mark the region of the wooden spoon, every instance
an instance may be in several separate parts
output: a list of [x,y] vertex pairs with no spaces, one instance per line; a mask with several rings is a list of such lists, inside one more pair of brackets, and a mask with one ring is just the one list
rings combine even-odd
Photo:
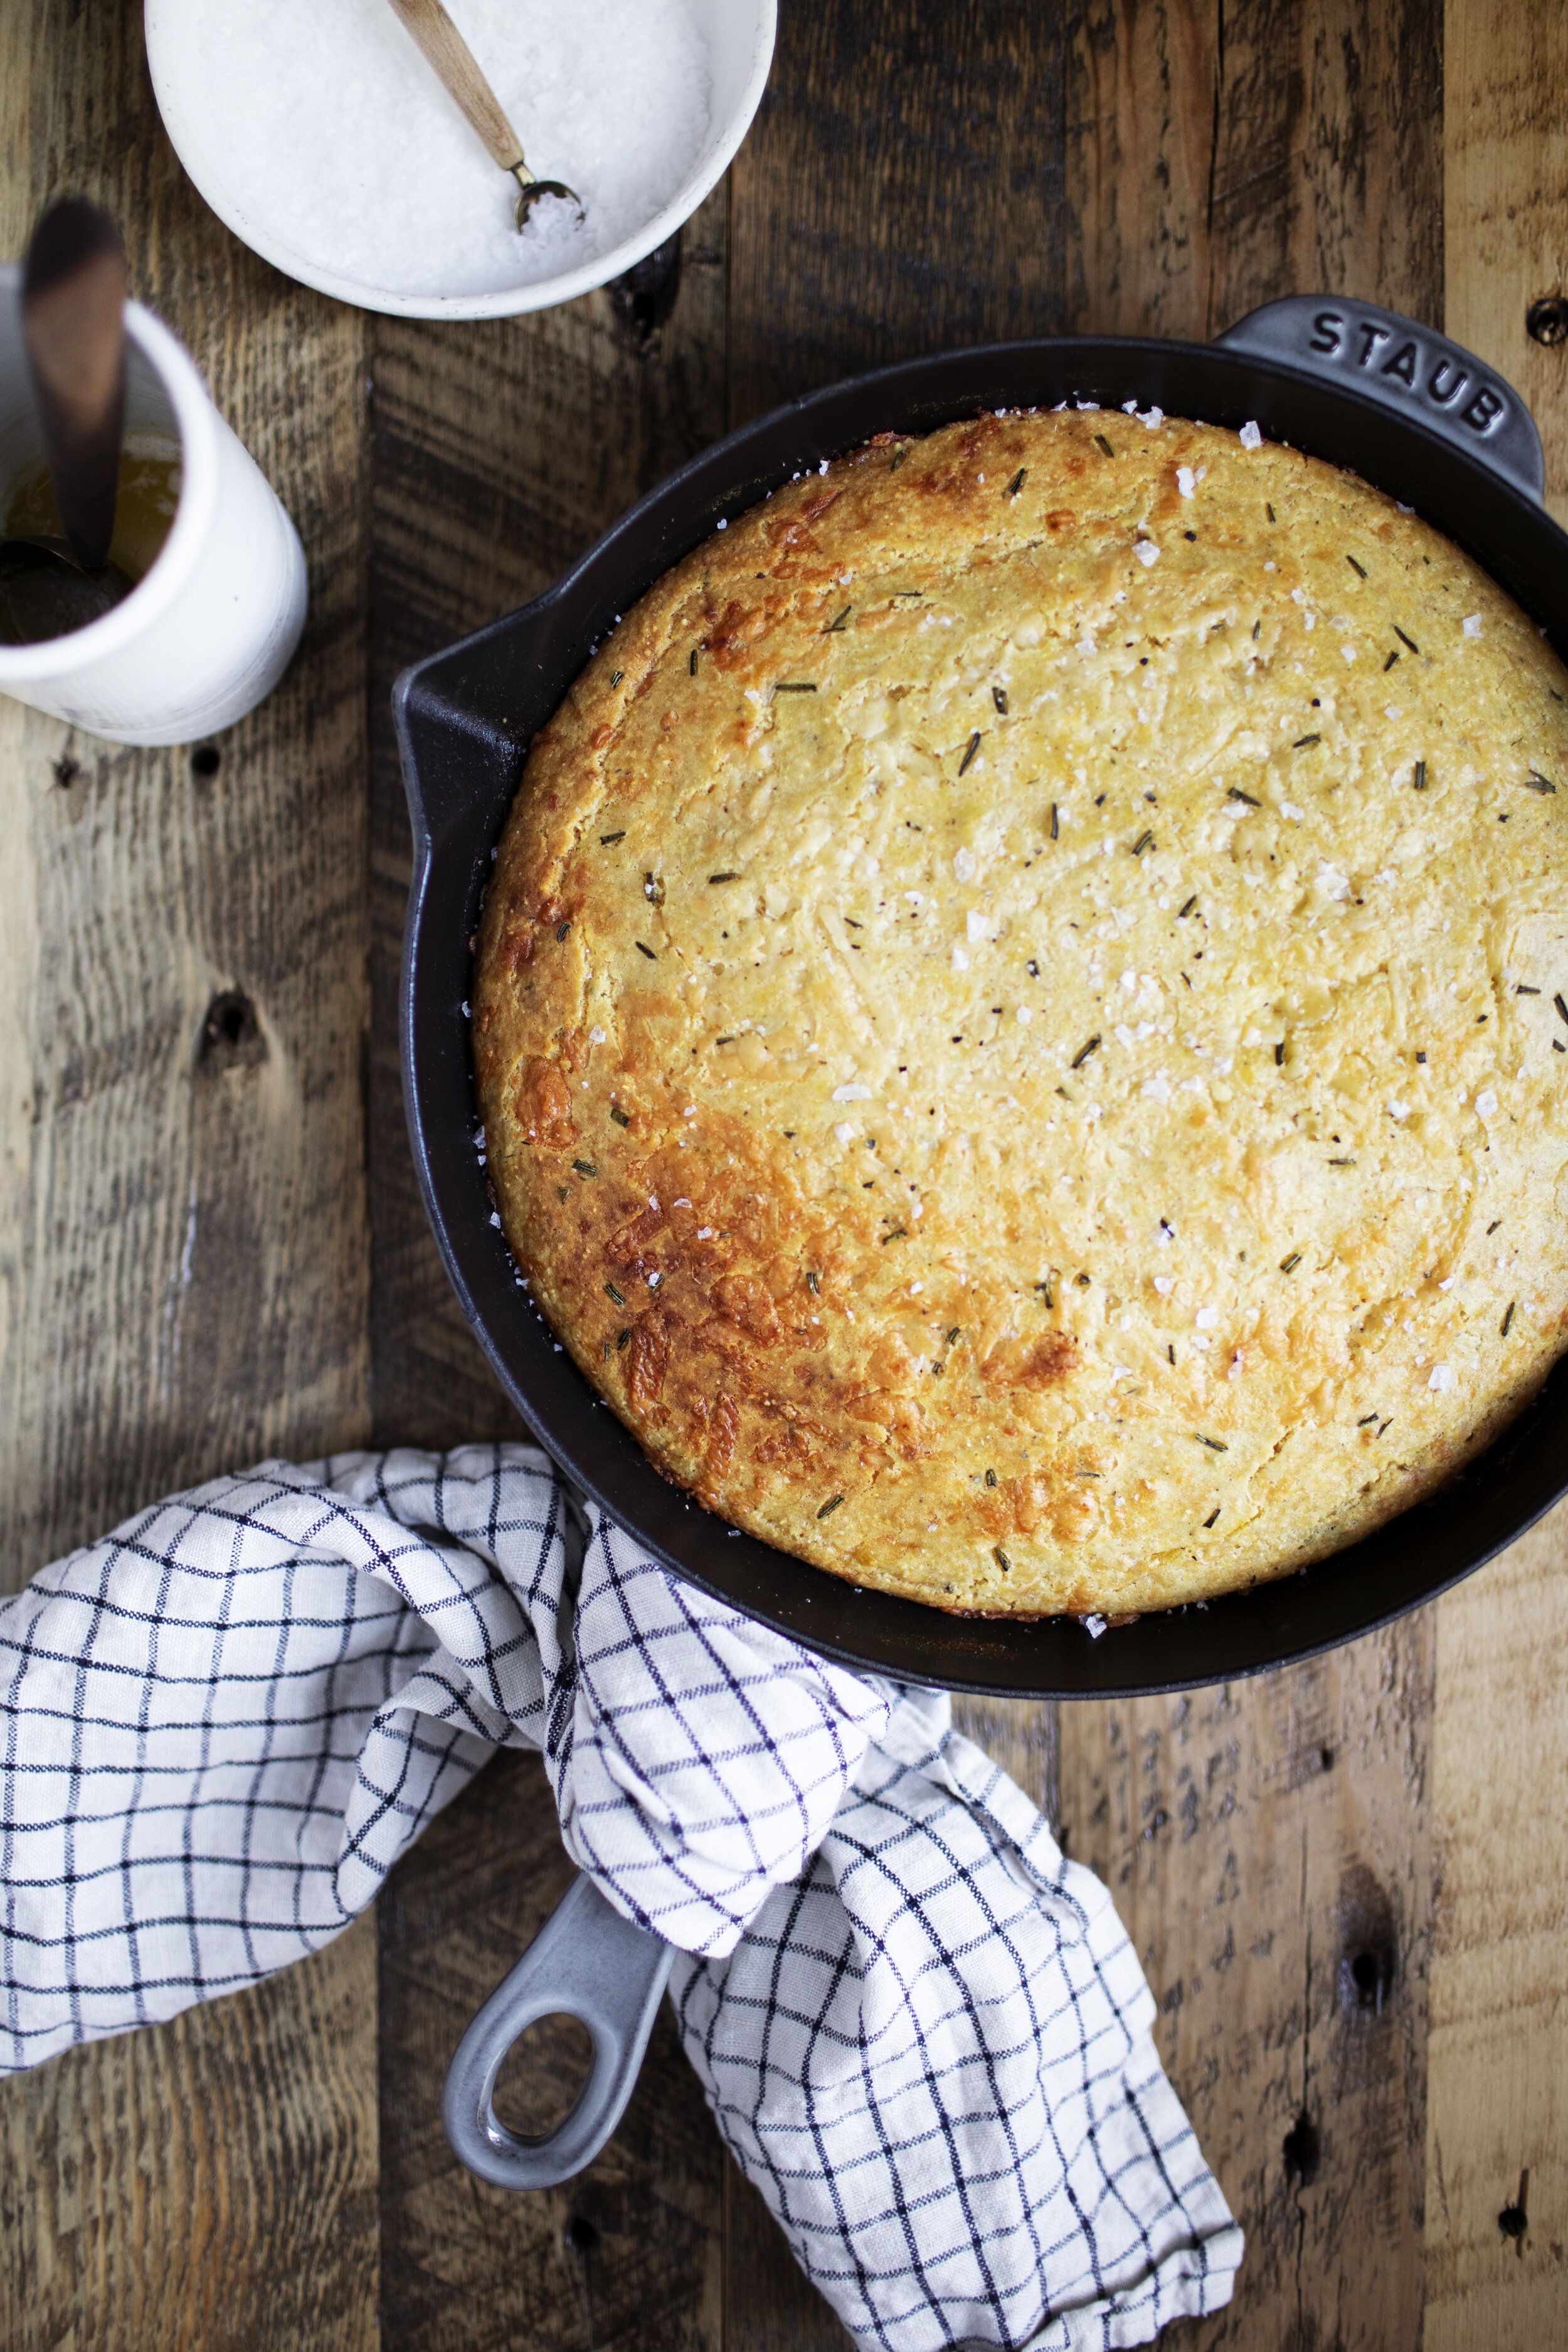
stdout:
[[0,642],[36,643],[87,625],[131,592],[132,581],[107,559],[114,528],[125,398],[126,362],[123,314],[128,272],[121,233],[109,215],[80,199],[66,199],[47,211],[33,232],[25,264],[21,304],[22,325],[47,466],[66,538],[17,537],[0,541]]
[[468,45],[440,0],[391,0],[392,6],[498,166],[516,178],[519,191],[514,217],[515,226],[521,232],[534,204],[546,195],[558,197],[576,205],[579,220],[585,219],[585,209],[574,191],[559,181],[537,178],[526,164],[521,143]]

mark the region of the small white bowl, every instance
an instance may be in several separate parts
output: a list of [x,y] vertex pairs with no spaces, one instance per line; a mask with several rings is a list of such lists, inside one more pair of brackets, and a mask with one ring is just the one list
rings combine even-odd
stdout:
[[695,212],[726,171],[751,125],[767,80],[776,36],[776,0],[690,0],[691,10],[709,47],[711,76],[710,123],[707,141],[690,173],[668,202],[637,231],[586,266],[534,282],[450,296],[395,291],[338,276],[295,251],[268,226],[263,194],[233,184],[221,131],[204,104],[196,66],[198,21],[203,0],[145,0],[145,38],[153,88],[165,128],[183,165],[206,203],[243,242],[287,275],[336,299],[372,310],[409,317],[456,320],[517,315],[567,302],[624,273],[668,237]]

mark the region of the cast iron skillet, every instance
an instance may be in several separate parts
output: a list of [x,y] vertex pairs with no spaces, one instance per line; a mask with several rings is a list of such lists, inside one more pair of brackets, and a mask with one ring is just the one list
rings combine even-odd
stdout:
[[[1438,1496],[1331,1559],[1284,1579],[1093,1635],[1073,1618],[1029,1622],[963,1620],[891,1595],[857,1589],[727,1526],[666,1482],[564,1354],[517,1279],[477,1156],[467,1007],[471,969],[468,942],[528,744],[618,615],[709,532],[791,478],[886,429],[921,433],[988,408],[1133,402],[1236,429],[1255,419],[1265,435],[1350,468],[1407,504],[1464,548],[1568,651],[1568,539],[1544,512],[1541,440],[1518,394],[1468,352],[1394,313],[1337,299],[1300,297],[1266,305],[1209,346],[1110,338],[1050,338],[941,354],[861,375],[780,409],[718,443],[640,501],[543,597],[401,676],[393,697],[416,849],[401,983],[405,1100],[423,1198],[451,1279],[481,1345],[530,1427],[572,1480],[669,1569],[821,1653],[852,1664],[949,1688],[1036,1697],[1121,1695],[1215,1683],[1310,1654],[1369,1631],[1435,1595],[1509,1545],[1568,1487],[1568,1359],[1499,1443]],[[469,2032],[463,2156],[485,2168],[473,2132],[476,2096],[493,2179],[520,2181],[488,2091],[511,2032],[500,2013],[511,1980]],[[602,2074],[597,2063],[587,2093],[561,2133],[580,2148]],[[563,2169],[534,2167],[528,2179],[558,2179],[589,2160],[619,2114],[615,2101],[602,2133]],[[487,2019],[491,2063],[469,2046]],[[609,2034],[607,2011],[584,2021]]]

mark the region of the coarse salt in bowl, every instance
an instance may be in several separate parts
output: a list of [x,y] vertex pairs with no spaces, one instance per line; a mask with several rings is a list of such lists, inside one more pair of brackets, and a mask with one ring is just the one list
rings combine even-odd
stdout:
[[452,14],[522,142],[531,172],[570,184],[584,201],[586,220],[553,200],[537,204],[521,236],[512,225],[517,184],[490,160],[386,0],[145,0],[146,45],[154,89],[171,142],[203,197],[240,239],[288,275],[342,300],[392,314],[453,319],[513,315],[567,301],[618,276],[675,233],[722,176],[750,126],[768,76],[776,30],[776,0],[447,0]]

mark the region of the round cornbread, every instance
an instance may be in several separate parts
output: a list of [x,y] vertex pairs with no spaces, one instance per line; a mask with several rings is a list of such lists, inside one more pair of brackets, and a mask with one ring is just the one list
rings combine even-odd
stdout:
[[987,415],[917,440],[888,436],[784,488],[682,561],[615,629],[534,743],[501,843],[479,933],[472,1037],[488,1165],[507,1239],[556,1334],[662,1471],[736,1525],[837,1575],[958,1612],[1122,1613],[1173,1605],[1287,1571],[1352,1542],[1436,1486],[1516,1412],[1568,1341],[1568,679],[1534,625],[1470,560],[1375,489],[1293,449],[1174,418],[1080,411]]

